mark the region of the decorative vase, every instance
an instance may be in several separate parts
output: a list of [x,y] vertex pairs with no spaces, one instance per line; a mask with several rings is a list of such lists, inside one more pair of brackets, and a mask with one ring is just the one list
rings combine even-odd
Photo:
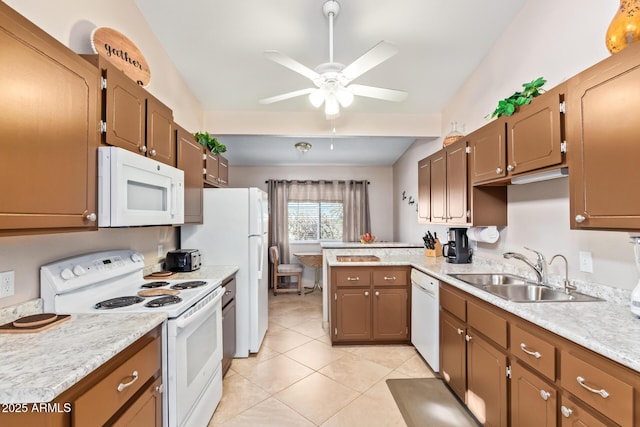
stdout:
[[457,122],[452,122],[451,125],[451,131],[444,139],[443,143],[443,147],[445,147],[463,138],[464,138],[464,134],[457,130]]
[[606,34],[606,45],[608,49],[612,54],[620,51],[630,44],[640,39],[640,0],[620,0],[620,5],[618,11],[611,21]]

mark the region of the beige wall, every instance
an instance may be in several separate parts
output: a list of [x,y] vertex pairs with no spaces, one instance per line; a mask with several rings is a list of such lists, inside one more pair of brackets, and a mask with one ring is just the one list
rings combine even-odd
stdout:
[[[551,88],[591,65],[609,56],[604,43],[605,32],[619,4],[615,1],[586,3],[579,0],[529,0],[514,21],[445,109],[443,113],[442,135],[450,131],[449,122],[454,121],[464,124],[467,133],[486,124],[485,116],[493,111],[498,100],[518,90],[521,84],[541,76],[548,80],[547,87]],[[638,274],[633,258],[633,251],[627,233],[598,231],[570,231],[569,223],[568,179],[508,187],[508,227],[504,228],[499,242],[494,245],[480,244],[479,253],[498,258],[507,250],[525,252],[524,246],[535,248],[550,256],[559,252],[568,257],[571,277],[626,289],[632,289],[638,281]],[[428,228],[404,212],[406,206],[398,203],[398,193],[406,187],[415,186],[413,192],[417,191],[417,161],[443,146],[440,139],[434,144],[415,144],[394,164],[394,198],[397,222],[395,228],[397,240],[416,241],[417,235]],[[593,256],[593,273],[579,272],[579,251],[590,251]],[[612,197],[625,197],[624,193],[612,189]],[[554,266],[552,273],[561,274],[562,268]]]

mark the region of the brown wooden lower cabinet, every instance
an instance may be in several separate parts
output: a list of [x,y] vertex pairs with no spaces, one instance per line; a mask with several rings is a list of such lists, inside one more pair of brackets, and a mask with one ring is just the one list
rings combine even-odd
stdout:
[[536,427],[543,426],[640,426],[640,374],[598,354],[441,281],[440,288],[440,373],[453,392],[459,397],[482,424],[488,426]]
[[97,426],[108,425],[138,427],[162,427],[162,396],[163,390],[161,328],[157,327],[139,339],[51,402],[20,405],[26,410],[21,412],[0,412],[0,426],[7,427],[39,426],[45,427]]
[[332,267],[330,274],[331,279],[330,318],[332,343],[366,343],[389,342],[408,342],[409,338],[409,268],[363,267]]

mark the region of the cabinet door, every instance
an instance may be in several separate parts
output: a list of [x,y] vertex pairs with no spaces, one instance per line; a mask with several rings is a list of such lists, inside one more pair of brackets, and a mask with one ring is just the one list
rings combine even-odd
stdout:
[[213,153],[206,149],[205,168],[205,174],[204,179],[205,183],[211,186],[218,186],[220,182],[219,181],[219,156]]
[[440,312],[440,373],[450,387],[463,402],[465,402],[467,369],[466,366],[466,355],[465,324],[441,309]]
[[488,124],[470,134],[466,138],[470,151],[470,164],[469,171],[471,183],[474,185],[480,183],[506,177],[507,172],[506,167],[506,135],[504,119],[500,118],[495,121]]
[[96,229],[96,221],[91,221],[96,211],[97,146],[99,142],[99,73],[97,69],[4,4],[0,3],[0,89],[2,99],[2,112],[0,122],[0,234],[20,234],[50,231]]
[[562,145],[565,136],[562,134],[564,114],[561,110],[560,106],[563,101],[566,90],[566,85],[562,84],[534,99],[531,104],[520,107],[518,112],[507,119],[508,137],[508,161],[507,170],[513,175],[563,163]]
[[176,129],[177,163],[177,167],[184,171],[185,188],[184,201],[184,220],[185,224],[202,223],[203,201],[202,157],[204,152],[203,147],[198,143],[193,135],[180,126],[175,125]]
[[146,137],[147,155],[155,160],[172,166],[176,166],[176,142],[174,136],[172,110],[150,95],[147,94],[146,107],[146,117],[147,121],[146,128]]
[[425,158],[418,162],[418,202],[419,218],[423,220],[430,221],[431,219],[431,163],[430,158]]
[[236,303],[234,299],[223,308],[222,313],[223,339],[223,358],[222,362],[223,376],[227,372],[230,367],[236,352]]
[[373,338],[376,340],[405,340],[409,338],[407,312],[408,298],[406,286],[396,288],[373,288]]
[[518,362],[512,363],[511,390],[511,425],[521,427],[555,427],[557,423],[557,390],[523,367]]
[[446,192],[447,222],[458,223],[466,223],[468,219],[467,214],[468,207],[467,198],[467,188],[468,184],[467,175],[467,164],[466,141],[463,140],[446,148]]
[[507,365],[507,356],[476,333],[473,329],[469,329],[467,337],[468,341],[467,348],[467,405],[469,409],[484,426],[507,426],[507,406],[508,402],[506,369]]
[[221,188],[222,187],[227,187],[228,185],[228,160],[224,157],[222,155],[218,155],[219,160],[218,169],[218,175]]
[[608,58],[569,80],[567,116],[567,136],[569,145],[568,154],[570,171],[571,201],[571,227],[590,229],[640,229],[640,199],[632,193],[640,184],[640,169],[637,164],[640,155],[638,110],[640,112],[640,44],[633,44],[617,54]]
[[431,221],[435,221],[442,222],[446,221],[447,213],[446,207],[447,197],[447,173],[446,154],[445,150],[442,150],[430,157],[431,161]]
[[371,339],[371,303],[370,288],[356,288],[348,289],[337,289],[336,294],[336,329],[334,333],[335,340],[348,341],[363,341]]
[[146,92],[136,83],[119,70],[105,60],[98,60],[107,82],[103,95],[105,99],[104,106],[105,110],[106,130],[104,137],[104,142],[110,145],[117,146],[143,155],[147,149],[145,144],[146,132]]
[[162,378],[158,378],[147,387],[142,393],[117,420],[112,427],[162,427]]

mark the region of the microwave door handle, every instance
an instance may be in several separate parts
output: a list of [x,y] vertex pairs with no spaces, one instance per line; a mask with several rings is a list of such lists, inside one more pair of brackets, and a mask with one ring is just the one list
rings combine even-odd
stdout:
[[170,213],[173,218],[176,214],[177,195],[176,192],[175,184],[172,180],[171,185],[171,202]]
[[210,314],[209,309],[220,301],[225,292],[225,287],[221,287],[212,292],[219,292],[216,296],[204,306],[199,309],[195,314],[187,318],[179,317],[175,320],[177,328],[182,329],[187,327],[201,318],[205,316]]

